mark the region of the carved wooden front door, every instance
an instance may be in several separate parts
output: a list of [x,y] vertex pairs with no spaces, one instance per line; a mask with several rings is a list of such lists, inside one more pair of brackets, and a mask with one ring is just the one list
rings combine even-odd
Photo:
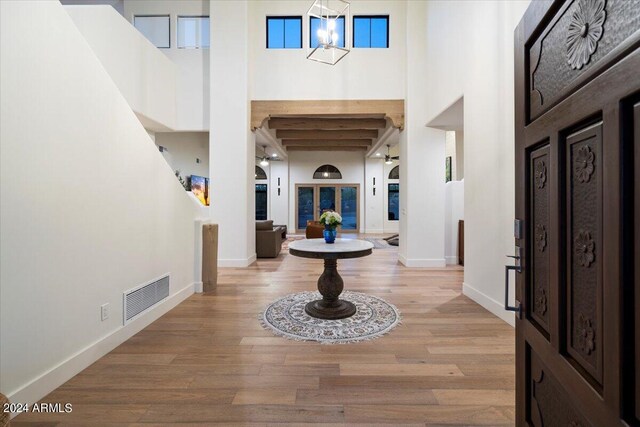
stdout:
[[515,46],[516,141],[516,244],[520,249],[516,277],[516,296],[519,306],[516,323],[517,361],[517,424],[540,426],[597,426],[636,425],[640,419],[640,334],[640,290],[639,285],[640,255],[640,142],[640,0],[574,0],[549,3],[533,2],[516,30]]

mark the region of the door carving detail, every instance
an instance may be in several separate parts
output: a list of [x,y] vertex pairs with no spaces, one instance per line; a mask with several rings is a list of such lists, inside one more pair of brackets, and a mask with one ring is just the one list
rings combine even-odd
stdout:
[[574,166],[576,178],[582,183],[586,183],[589,182],[590,178],[593,173],[595,169],[594,165],[595,155],[588,145],[585,145],[577,150],[576,155],[574,162]]
[[540,289],[538,290],[537,291],[537,296],[535,300],[535,312],[541,315],[545,314],[547,310],[547,300],[546,293],[544,289]]
[[537,37],[529,46],[526,52],[529,58],[528,77],[530,81],[527,94],[530,111],[528,120],[534,120],[558,102],[577,89],[581,75],[595,68],[600,69],[606,67],[611,61],[606,60],[607,55],[629,40],[640,27],[640,16],[637,12],[638,0],[575,0],[566,2],[566,6],[559,9],[555,17],[550,20]]
[[576,10],[572,14],[567,33],[567,60],[572,69],[580,69],[589,62],[592,54],[596,51],[599,41],[603,34],[603,25],[606,19],[605,0],[579,0]]
[[535,170],[535,181],[538,188],[540,189],[544,188],[546,183],[547,177],[547,169],[544,161],[542,160],[541,160],[536,163]]
[[540,252],[544,252],[545,249],[547,245],[547,233],[546,228],[543,224],[539,224],[536,226],[536,230],[535,239],[537,248]]
[[589,268],[595,259],[595,242],[591,237],[591,233],[583,230],[579,230],[577,234],[574,244],[575,250],[575,254],[578,261],[582,267]]
[[531,266],[530,289],[529,294],[532,302],[530,310],[530,316],[548,339],[550,320],[548,306],[550,302],[550,268],[548,232],[550,221],[550,185],[547,185],[549,178],[548,174],[550,162],[549,144],[537,149],[530,154],[530,208],[531,222],[530,232],[532,244],[529,252],[531,257],[530,262]]
[[588,355],[595,350],[595,332],[592,323],[591,319],[587,318],[583,313],[580,313],[578,317],[578,323],[577,327],[578,337],[578,347],[584,354]]

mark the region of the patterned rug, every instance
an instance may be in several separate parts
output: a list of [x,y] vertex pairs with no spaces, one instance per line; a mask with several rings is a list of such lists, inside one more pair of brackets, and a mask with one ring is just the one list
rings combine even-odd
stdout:
[[279,336],[298,341],[316,341],[324,344],[351,343],[375,339],[388,333],[400,323],[400,313],[397,308],[378,297],[356,292],[346,291],[341,294],[341,298],[351,302],[356,306],[357,310],[356,314],[349,318],[334,320],[317,319],[306,314],[304,310],[306,304],[311,301],[322,298],[319,292],[305,292],[288,295],[270,304],[263,313],[259,316],[262,326]]
[[282,243],[282,250],[288,250],[289,244],[294,241],[298,240],[302,240],[306,238],[303,236],[288,236],[286,240]]

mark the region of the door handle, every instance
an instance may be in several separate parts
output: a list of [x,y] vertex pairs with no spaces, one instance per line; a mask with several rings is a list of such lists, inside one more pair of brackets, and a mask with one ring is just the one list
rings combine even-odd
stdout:
[[522,268],[520,262],[521,257],[508,255],[508,257],[514,258],[516,261],[516,265],[505,265],[505,299],[504,306],[505,310],[515,312],[519,319],[521,317],[521,307],[520,302],[516,300],[514,306],[509,306],[509,271],[512,270],[518,273],[522,273]]

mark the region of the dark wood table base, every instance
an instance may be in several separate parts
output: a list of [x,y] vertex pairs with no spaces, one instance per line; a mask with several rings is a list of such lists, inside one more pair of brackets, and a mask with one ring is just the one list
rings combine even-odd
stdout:
[[324,271],[318,280],[318,289],[324,299],[309,302],[305,307],[305,312],[311,316],[316,318],[333,320],[346,318],[356,314],[356,308],[354,304],[344,300],[340,300],[339,296],[342,292],[344,287],[344,283],[342,278],[337,271],[337,259],[324,259]]

